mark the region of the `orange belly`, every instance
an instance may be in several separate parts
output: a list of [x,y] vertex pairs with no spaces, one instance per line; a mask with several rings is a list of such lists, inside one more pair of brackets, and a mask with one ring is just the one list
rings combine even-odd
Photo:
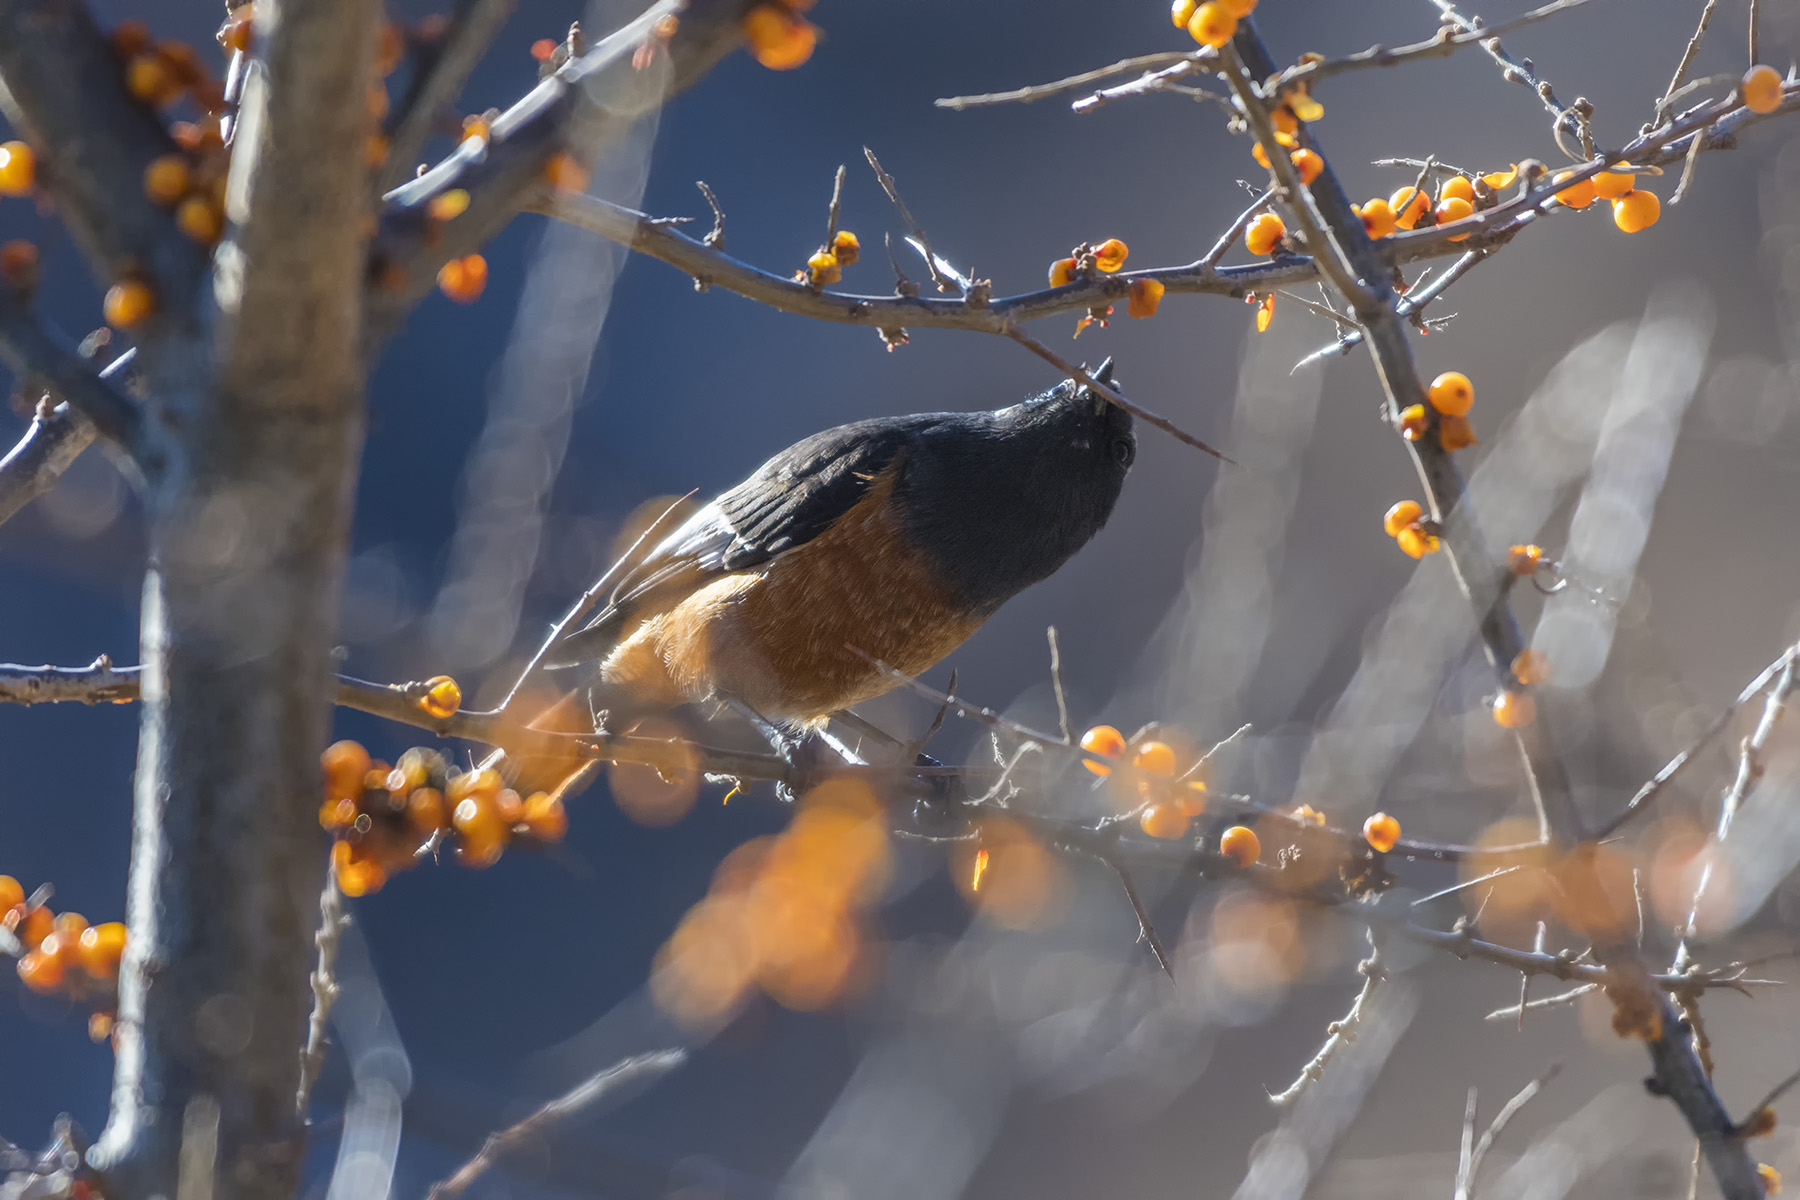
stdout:
[[651,706],[733,697],[770,720],[811,722],[891,690],[896,684],[854,651],[871,656],[908,675],[918,675],[941,660],[974,633],[985,617],[963,611],[934,577],[929,564],[906,544],[888,501],[892,477],[881,479],[857,505],[823,534],[754,570],[720,577],[637,625],[602,663],[602,680],[625,688]]

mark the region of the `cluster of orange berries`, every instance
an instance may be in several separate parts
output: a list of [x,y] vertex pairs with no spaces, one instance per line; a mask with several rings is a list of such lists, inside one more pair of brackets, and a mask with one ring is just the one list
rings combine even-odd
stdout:
[[[1270,113],[1277,143],[1289,151],[1290,160],[1304,184],[1310,185],[1324,169],[1324,159],[1314,151],[1297,146],[1300,121],[1316,121],[1324,115],[1323,106],[1302,88],[1296,88],[1288,93],[1283,102],[1271,108]],[[1255,161],[1266,170],[1273,169],[1261,142],[1252,142],[1251,153]]]
[[[1074,282],[1084,270],[1095,269],[1108,274],[1121,270],[1130,252],[1128,245],[1118,238],[1107,238],[1096,244],[1084,244],[1076,248],[1072,255],[1053,261],[1048,271],[1048,282],[1051,287],[1062,287]],[[1156,314],[1167,287],[1160,281],[1151,278],[1131,280],[1127,295],[1128,315],[1135,319],[1147,318]],[[1098,319],[1104,326],[1106,317],[1111,315],[1111,305],[1094,311],[1090,318],[1084,318],[1080,327],[1084,328],[1092,319]]]
[[[1144,802],[1137,812],[1139,826],[1149,837],[1177,841],[1188,836],[1192,820],[1204,814],[1207,806],[1207,783],[1199,774],[1199,766],[1178,774],[1179,758],[1176,749],[1165,741],[1153,739],[1128,740],[1116,727],[1100,724],[1087,730],[1078,743],[1085,755],[1081,764],[1089,771],[1103,778],[1112,776],[1115,768],[1105,760],[1124,760],[1128,754],[1138,793]],[[1243,826],[1232,826],[1221,836],[1220,853],[1247,867],[1256,863],[1261,856],[1260,842],[1253,830]]]
[[856,263],[860,256],[860,241],[852,231],[840,230],[835,233],[829,243],[822,245],[808,260],[804,271],[796,273],[796,279],[807,283],[816,289],[838,282],[842,276],[842,268]]
[[1409,405],[1400,412],[1397,428],[1407,441],[1419,441],[1431,431],[1435,423],[1439,445],[1444,451],[1452,453],[1477,443],[1468,417],[1473,401],[1472,383],[1464,373],[1452,371],[1438,375],[1427,388],[1426,403]]
[[324,752],[325,798],[319,813],[320,825],[333,834],[332,865],[339,889],[352,898],[380,890],[389,876],[414,866],[423,851],[449,843],[460,863],[480,869],[494,864],[514,837],[544,844],[560,841],[567,832],[567,817],[560,794],[537,792],[526,798],[506,786],[498,772],[487,768],[456,773],[441,754],[419,746],[405,751],[393,766],[373,759],[361,744],[348,740],[335,743]]
[[[1435,201],[1424,192],[1410,185],[1399,189],[1386,199],[1378,197],[1352,208],[1362,220],[1366,234],[1373,239],[1388,237],[1398,230],[1411,230],[1424,226],[1443,226],[1471,217],[1477,209],[1476,182],[1463,175],[1451,175],[1440,187]],[[1480,182],[1492,193],[1511,185],[1518,173],[1516,166],[1503,171],[1480,176]],[[1450,236],[1451,241],[1465,241],[1470,232]]]
[[1258,0],[1207,0],[1203,3],[1192,0],[1173,0],[1171,11],[1172,23],[1178,28],[1184,28],[1197,43],[1214,48],[1220,48],[1234,36],[1238,22],[1252,14],[1256,7]]
[[[1654,225],[1660,216],[1660,201],[1654,193],[1636,188],[1636,173],[1614,169],[1576,182],[1556,192],[1555,197],[1562,206],[1577,210],[1588,208],[1596,199],[1611,200],[1614,224],[1623,232],[1635,233]],[[1559,174],[1559,180],[1573,172]]]
[[814,0],[777,0],[770,3],[759,4],[745,15],[742,21],[742,30],[752,55],[762,66],[775,70],[794,69],[809,60],[817,44],[819,30],[800,15],[813,7]]
[[[19,882],[11,876],[0,875],[0,925],[13,935],[25,949],[16,964],[17,973],[26,987],[41,994],[63,993],[79,1001],[95,1001],[110,1010],[127,937],[126,926],[115,921],[92,926],[77,912],[53,913],[45,903],[28,898]],[[110,1030],[110,1018],[106,1018],[98,1037]]]

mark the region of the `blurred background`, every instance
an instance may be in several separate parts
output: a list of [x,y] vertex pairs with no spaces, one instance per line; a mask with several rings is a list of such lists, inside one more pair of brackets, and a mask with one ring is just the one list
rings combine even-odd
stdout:
[[[1139,881],[1177,961],[1175,985],[1156,971],[1114,877],[1096,863],[1055,863],[1046,905],[1027,914],[972,913],[941,847],[890,844],[884,887],[861,909],[856,969],[802,1012],[755,993],[704,1031],[668,1020],[645,987],[655,958],[731,849],[788,821],[763,787],[731,800],[707,786],[678,824],[635,823],[599,784],[574,803],[567,843],[475,873],[450,865],[413,871],[354,904],[333,1061],[320,1085],[314,1190],[331,1178],[339,1113],[381,1079],[404,1104],[394,1192],[414,1196],[473,1152],[485,1134],[623,1056],[675,1045],[693,1050],[679,1071],[568,1121],[475,1187],[481,1196],[945,1198],[1224,1195],[1448,1195],[1467,1089],[1478,1086],[1484,1115],[1555,1062],[1564,1066],[1496,1153],[1487,1194],[1683,1195],[1692,1145],[1672,1107],[1644,1095],[1642,1048],[1611,1036],[1603,1003],[1485,1022],[1520,993],[1501,969],[1390,949],[1396,977],[1366,1032],[1298,1109],[1271,1107],[1357,991],[1358,931],[1165,878]],[[1169,721],[1203,744],[1252,723],[1216,780],[1270,803],[1308,802],[1350,827],[1379,806],[1419,837],[1464,840],[1525,813],[1516,766],[1485,708],[1493,686],[1442,560],[1410,561],[1380,531],[1380,513],[1418,490],[1361,352],[1289,373],[1332,329],[1291,303],[1259,337],[1249,307],[1221,298],[1168,296],[1158,317],[1072,333],[1073,315],[1033,330],[1062,353],[1115,357],[1127,393],[1240,459],[1235,472],[1149,429],[1111,525],[1058,575],[1017,598],[953,658],[961,694],[1036,722],[1052,722],[1044,627],[1057,625],[1075,725]],[[1589,811],[1611,812],[1800,632],[1800,433],[1793,319],[1800,280],[1800,148],[1792,119],[1754,127],[1734,152],[1703,156],[1690,192],[1644,234],[1619,234],[1603,210],[1552,214],[1471,275],[1435,311],[1458,319],[1416,346],[1422,370],[1470,374],[1482,446],[1463,455],[1495,547],[1533,539],[1567,558],[1577,583],[1553,601],[1521,603],[1563,684],[1545,699]],[[653,260],[626,261],[606,303],[613,250],[525,216],[485,249],[492,278],[478,304],[427,298],[376,368],[342,631],[345,671],[384,681],[452,672],[481,703],[608,561],[633,512],[659,497],[716,492],[804,434],[867,415],[998,407],[1057,382],[1053,372],[1005,340],[926,330],[892,354],[871,330],[817,324],[710,291]],[[1156,0],[910,0],[817,7],[826,38],[803,69],[775,74],[736,53],[660,113],[641,204],[650,214],[706,217],[701,178],[725,205],[728,252],[776,272],[799,268],[821,239],[832,172],[848,163],[842,222],[865,246],[843,289],[887,292],[882,233],[902,231],[861,156],[876,150],[941,254],[1006,294],[1041,288],[1048,264],[1082,240],[1125,239],[1133,268],[1195,260],[1240,210],[1259,171],[1214,105],[1152,94],[1076,117],[1060,100],[951,113],[932,99],[1039,83],[1136,53],[1192,47]],[[142,529],[127,487],[100,452],[86,453],[55,490],[0,530],[0,659],[22,663],[134,662]],[[98,921],[123,911],[135,711],[47,707],[0,712],[9,793],[0,867]],[[1539,101],[1470,49],[1454,57],[1332,79],[1315,132],[1353,196],[1386,195],[1413,177],[1373,159],[1431,154],[1462,168],[1560,160]],[[1648,116],[1697,20],[1699,0],[1601,0],[1507,37],[1568,100],[1589,97],[1602,143],[1622,145]],[[0,1134],[33,1145],[58,1111],[100,1127],[112,1064],[75,1011],[21,990],[6,972],[0,994]],[[1797,728],[1778,733],[1700,954],[1709,963],[1794,950]],[[1740,1114],[1800,1061],[1796,1000],[1771,987],[1705,1003],[1722,1097]],[[1263,0],[1257,19],[1278,60],[1427,39],[1438,17],[1426,0]],[[1710,824],[1730,763],[1714,748],[1642,832],[1654,959],[1672,952],[1683,838]],[[44,252],[43,310],[76,336],[100,324],[98,291],[52,215],[0,204],[0,237],[32,237]],[[536,78],[528,47],[582,13],[577,0],[523,0],[464,97],[465,112],[509,104]],[[162,35],[210,46],[215,4],[96,4],[104,22],[141,15]],[[1747,0],[1722,0],[1693,73],[1743,71]],[[1786,71],[1800,28],[1791,6],[1763,5],[1763,58]],[[389,760],[416,739],[347,713],[338,726]],[[867,713],[900,733],[930,721],[925,702],[896,695]],[[975,729],[952,721],[933,745],[952,760],[988,754]],[[1800,1140],[1783,1127],[1758,1151],[1782,1170],[1800,1170]],[[576,347],[604,312],[597,353],[540,354],[545,327]],[[381,1190],[391,1153],[352,1145],[373,1163],[356,1193]],[[1484,929],[1530,943],[1502,897]],[[632,204],[632,161],[594,182]],[[1495,0],[1493,25],[1530,6]],[[1754,973],[1792,979],[1781,956]]]

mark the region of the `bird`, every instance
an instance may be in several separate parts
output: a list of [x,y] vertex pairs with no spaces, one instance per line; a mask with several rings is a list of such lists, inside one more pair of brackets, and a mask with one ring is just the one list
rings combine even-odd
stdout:
[[[1099,392],[1068,379],[1020,403],[985,412],[941,412],[863,420],[816,433],[773,456],[742,481],[699,509],[636,560],[615,564],[616,583],[593,616],[551,644],[543,662],[549,671],[583,670],[592,712],[611,728],[640,714],[711,702],[729,703],[771,728],[806,731],[899,685],[898,675],[918,677],[962,645],[1012,596],[1055,572],[1107,523],[1136,454],[1132,417]],[[1111,386],[1110,358],[1091,377]]]

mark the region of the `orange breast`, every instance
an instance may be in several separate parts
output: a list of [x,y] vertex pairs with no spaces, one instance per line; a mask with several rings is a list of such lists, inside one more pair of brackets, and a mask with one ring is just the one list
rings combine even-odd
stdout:
[[602,679],[630,688],[650,704],[672,704],[729,696],[773,720],[813,721],[891,690],[894,685],[849,648],[853,647],[911,676],[924,672],[962,644],[983,622],[954,604],[926,561],[908,545],[889,503],[894,480],[891,472],[825,533],[755,570],[721,577],[635,627],[602,665]]

